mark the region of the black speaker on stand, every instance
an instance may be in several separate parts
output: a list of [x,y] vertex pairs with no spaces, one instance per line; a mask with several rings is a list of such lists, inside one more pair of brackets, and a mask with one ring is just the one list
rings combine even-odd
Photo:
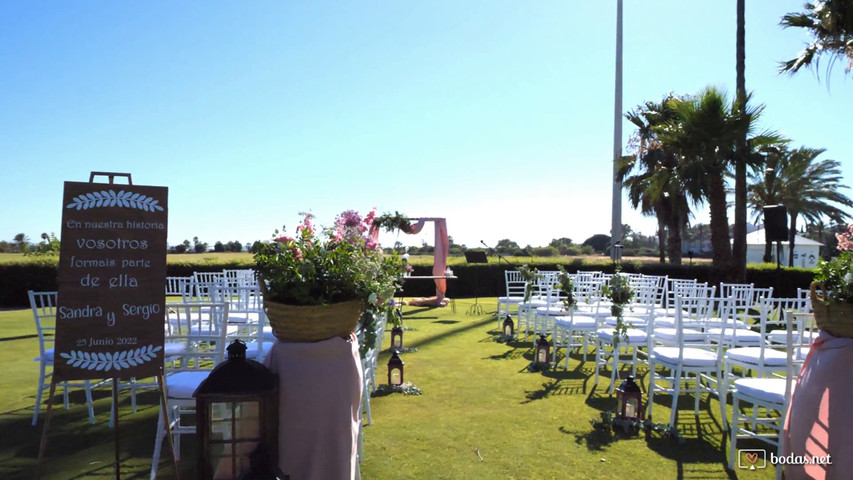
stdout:
[[[466,313],[469,315],[484,315],[484,308],[478,303],[479,290],[478,273],[478,268],[474,267],[474,278],[475,304],[471,306]],[[489,263],[485,251],[472,251],[470,250],[465,252],[466,262],[469,264],[484,264]]]
[[782,246],[781,242],[788,240],[787,224],[788,220],[787,211],[785,205],[776,205],[774,206],[766,206],[763,208],[765,229],[765,239],[769,242],[777,242],[776,246],[777,270],[779,270],[781,261],[781,254]]

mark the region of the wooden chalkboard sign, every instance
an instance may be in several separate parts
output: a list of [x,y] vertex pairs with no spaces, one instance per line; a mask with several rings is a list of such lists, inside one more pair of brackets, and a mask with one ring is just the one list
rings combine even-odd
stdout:
[[[129,174],[103,173],[109,176],[110,183],[65,182],[63,199],[54,372],[59,380],[155,376],[162,374],[164,334],[168,187],[132,185]],[[115,176],[127,176],[128,184],[117,185],[112,183]]]

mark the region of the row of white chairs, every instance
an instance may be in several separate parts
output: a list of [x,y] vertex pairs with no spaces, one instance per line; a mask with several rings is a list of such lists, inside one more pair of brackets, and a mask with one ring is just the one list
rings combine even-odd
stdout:
[[[533,330],[534,335],[552,335],[552,362],[556,363],[558,350],[566,348],[564,368],[568,368],[569,349],[583,347],[585,362],[588,344],[595,344],[596,385],[600,371],[610,368],[610,393],[617,382],[620,366],[628,364],[635,376],[638,364],[646,364],[649,372],[649,416],[652,412],[655,395],[672,395],[671,426],[677,422],[677,399],[688,390],[693,392],[695,415],[699,414],[700,393],[715,395],[720,399],[722,424],[732,435],[730,465],[734,465],[735,446],[739,438],[763,438],[778,447],[779,418],[790,396],[790,384],[817,333],[807,292],[802,288],[795,298],[772,298],[772,288],[760,288],[747,284],[721,284],[717,295],[714,288],[696,281],[628,275],[636,297],[625,310],[623,320],[630,326],[624,336],[614,337],[615,318],[609,312],[609,303],[598,293],[609,280],[607,275],[590,272],[574,275],[574,295],[578,303],[573,309],[565,309],[555,280],[557,272],[543,272],[526,302],[523,294],[528,287],[516,272],[507,272],[507,296],[499,299],[498,312],[499,320],[512,313],[517,314],[519,331]],[[726,410],[727,398],[732,394],[734,412],[730,418]],[[741,408],[745,402],[754,406],[747,415]],[[775,411],[761,415],[759,409]]]

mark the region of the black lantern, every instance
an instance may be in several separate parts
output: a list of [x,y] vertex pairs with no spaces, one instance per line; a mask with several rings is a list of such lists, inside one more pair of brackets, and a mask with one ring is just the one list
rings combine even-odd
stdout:
[[550,349],[551,345],[546,338],[544,334],[542,334],[536,343],[535,354],[535,363],[537,367],[544,368],[549,368]]
[[196,399],[197,435],[199,446],[197,478],[202,479],[284,478],[278,467],[278,377],[260,363],[245,358],[246,344],[237,339],[227,347],[228,359],[217,366],[199,386],[193,394]]
[[393,351],[387,365],[388,367],[388,384],[393,387],[402,385],[404,381],[404,363],[399,356],[397,351]]
[[403,329],[399,326],[394,326],[391,331],[391,350],[396,352],[402,351],[403,345]]
[[617,407],[618,409],[616,418],[623,422],[635,422],[643,419],[644,413],[644,406],[642,403],[642,392],[639,386],[634,382],[634,377],[629,375],[625,381],[616,389]]
[[508,314],[502,324],[503,334],[505,338],[509,339],[514,337],[514,324],[512,319]]

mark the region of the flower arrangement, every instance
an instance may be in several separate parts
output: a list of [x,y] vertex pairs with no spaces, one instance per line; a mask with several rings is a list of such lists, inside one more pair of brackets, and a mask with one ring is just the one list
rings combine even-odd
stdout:
[[618,315],[614,313],[614,316],[621,316],[621,309],[633,299],[634,293],[627,276],[623,275],[619,269],[617,268],[609,283],[602,286],[602,294],[611,301],[614,306],[621,307]]
[[518,268],[519,275],[526,283],[524,298],[524,302],[530,301],[533,289],[541,275],[536,268],[532,268],[525,264]]
[[563,295],[562,301],[566,310],[569,310],[577,304],[577,301],[574,296],[574,282],[571,275],[567,272],[561,264],[557,266],[559,272],[557,275],[557,282]]
[[259,245],[253,256],[257,270],[265,283],[266,297],[275,302],[292,305],[327,305],[356,299],[362,301],[365,309],[374,313],[390,313],[393,309],[389,304],[400,284],[402,269],[398,254],[387,255],[366,235],[375,218],[375,210],[363,218],[356,210],[346,210],[337,216],[333,227],[324,228],[318,232],[313,224],[314,216],[309,213],[300,213],[303,218],[293,237],[274,232],[274,241]]
[[832,259],[819,261],[815,278],[815,282],[820,285],[825,292],[825,301],[829,306],[833,303],[853,303],[853,224],[850,224],[846,232],[835,235],[838,241],[837,249],[841,252],[839,256]]
[[614,346],[618,344],[620,338],[625,338],[627,341],[627,330],[628,326],[623,322],[622,316],[625,305],[629,303],[634,297],[634,291],[630,284],[628,277],[622,274],[618,266],[610,281],[610,283],[602,286],[602,294],[612,302],[611,313],[617,320],[614,332]]

